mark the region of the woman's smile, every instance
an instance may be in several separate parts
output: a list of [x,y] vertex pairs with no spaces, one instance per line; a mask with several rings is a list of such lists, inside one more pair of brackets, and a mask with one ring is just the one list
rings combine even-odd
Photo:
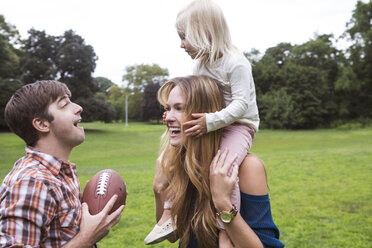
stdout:
[[168,128],[170,132],[171,137],[179,136],[181,133],[181,128],[179,127],[168,127]]
[[182,131],[181,126],[185,119],[186,115],[184,110],[185,106],[185,98],[181,91],[179,86],[175,86],[169,94],[166,107],[167,111],[166,120],[170,136],[170,144],[173,146],[177,146],[181,144],[182,138]]

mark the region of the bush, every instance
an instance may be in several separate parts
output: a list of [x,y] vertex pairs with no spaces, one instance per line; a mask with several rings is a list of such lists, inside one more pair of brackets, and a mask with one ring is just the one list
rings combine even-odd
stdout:
[[21,82],[16,80],[12,80],[4,79],[0,78],[0,126],[0,130],[9,130],[9,129],[4,119],[4,115],[5,107],[7,103],[16,90],[22,86]]
[[292,125],[291,122],[291,114],[294,108],[292,98],[287,94],[285,89],[281,89],[274,92],[269,92],[265,94],[258,98],[258,104],[260,107],[260,117],[261,121],[260,124],[262,128],[279,129],[283,129],[288,128]]
[[78,98],[75,102],[81,106],[83,107],[82,117],[84,122],[89,122],[97,120],[102,121],[106,123],[109,123],[116,119],[116,111],[114,107],[110,104],[106,102],[102,99],[96,96],[95,97],[87,98]]

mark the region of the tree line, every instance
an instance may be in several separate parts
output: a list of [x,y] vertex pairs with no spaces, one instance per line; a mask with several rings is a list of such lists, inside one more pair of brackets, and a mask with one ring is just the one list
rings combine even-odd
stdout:
[[[268,49],[263,54],[254,49],[244,54],[251,61],[257,94],[257,98],[262,128],[301,129],[336,126],[351,121],[369,124],[372,118],[371,106],[372,102],[372,1],[366,2],[358,1],[349,22],[345,24],[346,29],[341,37],[335,37],[331,34],[319,34],[303,44],[295,45],[284,42]],[[83,38],[70,29],[60,36],[49,35],[42,31],[30,29],[26,40],[22,40],[15,26],[6,22],[4,16],[0,15],[0,128],[5,128],[3,114],[6,103],[15,90],[25,84],[44,79],[54,79],[66,83],[72,92],[72,100],[84,107],[83,117],[85,121],[93,121],[97,120],[107,122],[124,120],[126,99],[130,106],[128,114],[130,119],[146,121],[151,119],[160,121],[163,111],[156,100],[156,92],[169,76],[168,70],[155,64],[150,65],[146,64],[127,66],[123,79],[126,87],[120,87],[107,78],[101,77],[92,78],[98,58],[92,46],[86,44]],[[337,48],[336,43],[341,41],[348,45],[343,49]]]

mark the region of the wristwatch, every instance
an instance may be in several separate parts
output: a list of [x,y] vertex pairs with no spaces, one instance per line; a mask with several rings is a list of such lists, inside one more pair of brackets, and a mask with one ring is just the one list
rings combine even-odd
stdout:
[[230,223],[234,218],[237,214],[238,211],[234,203],[232,209],[228,210],[224,210],[218,213],[217,214],[217,215],[221,220],[224,223]]

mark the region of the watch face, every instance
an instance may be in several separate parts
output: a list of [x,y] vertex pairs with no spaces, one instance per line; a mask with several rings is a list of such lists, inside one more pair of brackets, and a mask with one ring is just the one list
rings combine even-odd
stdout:
[[220,219],[225,223],[230,223],[232,218],[232,214],[227,212],[223,212],[222,214],[221,212]]

